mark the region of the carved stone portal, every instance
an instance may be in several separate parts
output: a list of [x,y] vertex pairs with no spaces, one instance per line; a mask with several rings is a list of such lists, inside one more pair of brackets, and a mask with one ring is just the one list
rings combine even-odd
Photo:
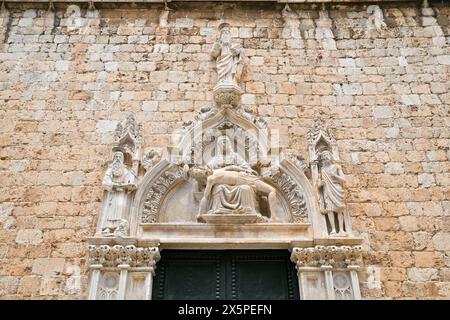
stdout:
[[[238,84],[242,70],[243,52],[239,45],[231,43],[229,24],[220,24],[220,41],[214,44],[211,54],[217,61],[218,82],[214,89],[215,105],[205,107],[171,136],[170,144],[164,148],[147,147],[143,153],[142,128],[131,114],[117,126],[111,151],[112,158],[104,177],[105,198],[95,237],[90,238],[91,299],[151,298],[151,286],[155,265],[159,258],[159,243],[175,249],[290,249],[299,274],[299,283],[303,299],[359,299],[359,289],[356,271],[360,263],[359,255],[362,239],[353,235],[345,201],[345,176],[339,162],[337,144],[331,130],[323,126],[318,116],[307,136],[309,160],[294,150],[290,151],[279,148],[276,128],[270,129],[265,120],[239,105],[241,90]],[[327,22],[326,11],[321,11],[322,22]]]

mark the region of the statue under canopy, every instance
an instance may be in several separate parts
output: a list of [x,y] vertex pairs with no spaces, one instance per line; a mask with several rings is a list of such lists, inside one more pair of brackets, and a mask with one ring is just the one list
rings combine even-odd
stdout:
[[124,219],[129,201],[129,192],[130,192],[136,189],[136,178],[132,171],[129,170],[124,163],[124,154],[120,150],[113,153],[113,160],[104,177],[103,181],[103,185],[107,192],[108,192],[106,200],[106,226],[102,231],[103,235],[119,234],[126,235],[128,224],[126,219]]
[[[320,173],[319,186],[322,190],[322,212],[327,215],[331,228],[330,234],[336,234],[338,229],[338,234],[341,235],[345,234],[344,217],[345,203],[343,193],[343,185],[345,181],[345,176],[340,165],[333,163],[332,157],[330,151],[326,150],[321,152],[321,168]],[[335,219],[335,213],[337,216],[337,225]]]

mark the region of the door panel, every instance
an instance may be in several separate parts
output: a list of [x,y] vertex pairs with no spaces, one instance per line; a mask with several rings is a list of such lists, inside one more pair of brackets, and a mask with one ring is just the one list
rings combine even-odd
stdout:
[[222,289],[225,285],[225,278],[224,264],[222,257],[219,255],[206,252],[197,252],[195,255],[190,252],[176,251],[163,251],[161,260],[157,265],[156,274],[153,289],[153,295],[154,299],[167,300],[198,300],[203,299],[207,300],[220,299],[225,299],[225,293]]
[[155,279],[153,287],[153,299],[160,299],[265,299],[299,299],[298,284],[294,264],[289,260],[289,251],[263,250],[248,251],[244,250],[210,251],[187,251],[166,250],[161,253],[162,257],[157,266]]

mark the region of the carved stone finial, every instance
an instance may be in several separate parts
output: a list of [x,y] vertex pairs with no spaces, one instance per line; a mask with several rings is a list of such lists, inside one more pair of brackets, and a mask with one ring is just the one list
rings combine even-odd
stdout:
[[2,12],[6,11],[6,8],[5,1],[2,1],[1,5],[0,12]]
[[162,154],[161,150],[156,148],[152,148],[146,152],[142,160],[142,164],[146,171],[148,171],[152,169],[161,159],[162,158]]
[[331,128],[326,128],[323,126],[320,114],[316,114],[316,115],[314,119],[314,124],[313,128],[308,129],[307,135],[308,143],[309,145],[314,144],[318,142],[321,138],[325,140],[325,142],[330,143],[334,143],[335,141]]
[[116,134],[115,136],[116,140],[121,140],[119,139],[123,137],[128,133],[133,137],[137,139],[138,137],[138,129],[139,129],[136,123],[135,117],[133,113],[129,113],[126,119],[116,127]]
[[136,123],[135,117],[133,113],[130,113],[125,120],[117,125],[116,130],[114,136],[114,140],[113,151],[121,151],[125,154],[127,154],[132,157],[135,155],[139,148],[142,143],[142,126]]

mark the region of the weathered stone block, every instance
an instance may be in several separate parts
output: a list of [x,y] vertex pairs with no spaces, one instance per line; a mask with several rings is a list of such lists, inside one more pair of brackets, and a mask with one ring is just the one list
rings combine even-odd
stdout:
[[39,258],[34,261],[32,269],[32,273],[35,274],[45,276],[53,276],[58,275],[62,273],[64,269],[65,259],[63,258]]
[[42,243],[42,231],[37,229],[23,229],[18,231],[16,238],[16,243],[21,244],[29,244],[34,245]]

